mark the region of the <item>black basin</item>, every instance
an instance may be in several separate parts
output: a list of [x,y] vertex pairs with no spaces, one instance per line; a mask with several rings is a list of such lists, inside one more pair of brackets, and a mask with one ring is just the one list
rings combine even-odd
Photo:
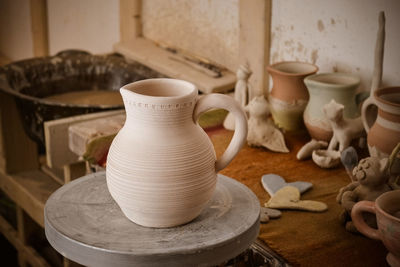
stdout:
[[117,54],[107,55],[92,55],[84,51],[68,50],[51,57],[41,57],[19,61],[0,67],[0,90],[14,96],[26,133],[37,142],[42,151],[44,147],[44,135],[43,122],[76,115],[123,108],[123,105],[96,105],[68,104],[42,99],[49,96],[68,92],[94,90],[116,90],[128,83],[143,79],[160,77],[164,76],[137,62],[126,61],[122,56]]

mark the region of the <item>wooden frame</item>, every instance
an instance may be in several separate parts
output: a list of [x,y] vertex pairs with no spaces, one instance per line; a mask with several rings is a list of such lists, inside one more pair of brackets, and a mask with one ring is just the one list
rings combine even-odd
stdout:
[[[141,0],[120,0],[120,42],[114,45],[114,49],[118,52],[130,58],[148,66],[168,76],[187,80],[197,85],[200,91],[207,93],[214,92],[223,92],[234,88],[236,77],[232,72],[226,71],[221,78],[213,78],[206,75],[189,64],[183,64],[181,59],[174,57],[180,57],[159,47],[153,42],[147,39],[142,36],[141,11]],[[239,64],[248,64],[253,73],[250,82],[251,91],[249,93],[251,98],[268,91],[268,81],[266,73],[266,66],[269,62],[269,45],[271,10],[271,0],[239,0],[239,24],[240,22],[239,35],[240,39],[238,61]]]
[[33,49],[33,53],[35,57],[44,56],[49,56],[48,30],[48,26],[47,19],[48,19],[47,12],[47,0],[30,0],[31,27],[32,33]]

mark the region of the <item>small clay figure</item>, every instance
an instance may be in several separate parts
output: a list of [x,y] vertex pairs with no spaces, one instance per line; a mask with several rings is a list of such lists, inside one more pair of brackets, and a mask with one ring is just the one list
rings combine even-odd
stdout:
[[234,98],[242,107],[245,107],[248,103],[248,94],[249,90],[248,85],[248,80],[250,77],[252,73],[247,64],[245,65],[241,65],[237,71],[236,75],[237,77],[237,81],[235,85],[235,89]]
[[364,128],[360,117],[354,119],[350,119],[344,118],[343,114],[344,106],[338,103],[331,99],[331,102],[325,105],[323,108],[324,113],[330,124],[333,130],[333,136],[329,143],[328,150],[335,150],[339,145],[338,151],[341,152],[350,145],[351,140],[358,138],[362,136],[364,132]]
[[329,168],[337,166],[340,162],[340,156],[342,151],[348,147],[353,139],[362,137],[364,134],[364,128],[360,117],[353,119],[344,118],[343,113],[344,109],[343,105],[338,103],[334,100],[332,100],[322,108],[331,126],[333,131],[333,136],[330,141],[327,150],[314,150],[312,154],[313,161],[319,166],[323,168]]
[[262,146],[276,152],[289,152],[288,148],[286,147],[284,137],[280,130],[276,128],[271,118],[269,118],[269,108],[268,103],[264,97],[265,96],[258,96],[253,99],[246,107],[246,111],[248,111],[250,117],[248,121],[248,133],[247,140],[249,145],[254,146]]
[[[342,215],[342,219],[346,222],[346,230],[353,232],[358,232],[351,221],[350,213],[353,207],[356,203],[363,200],[374,201],[382,194],[393,189],[388,184],[388,180],[389,176],[387,172],[388,162],[389,162],[388,158],[381,159],[374,157],[369,157],[361,160],[353,170],[353,176],[355,181],[340,189],[337,199],[339,203],[345,209]],[[366,214],[366,221],[372,227],[376,222],[375,216],[368,216],[371,214]]]
[[[243,108],[247,105],[249,100],[248,97],[249,88],[248,87],[248,80],[250,77],[252,73],[247,64],[245,65],[240,65],[238,69],[236,74],[237,78],[237,81],[235,85],[234,98]],[[223,125],[226,129],[230,130],[234,130],[235,127],[233,115],[229,113],[225,119]]]

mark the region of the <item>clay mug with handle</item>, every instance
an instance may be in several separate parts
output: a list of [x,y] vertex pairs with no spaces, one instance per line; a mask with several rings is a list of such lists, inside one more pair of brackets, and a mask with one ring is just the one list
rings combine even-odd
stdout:
[[[355,204],[351,212],[352,220],[358,231],[370,238],[378,240],[381,240],[389,252],[386,259],[389,265],[399,267],[400,265],[400,190],[393,190],[380,195],[375,202],[367,201],[361,201]],[[365,212],[372,213],[376,215],[378,229],[374,229],[366,224],[363,218],[363,213]]]
[[[380,158],[387,157],[391,154],[392,151],[400,141],[400,87],[389,87],[383,88],[377,90],[363,103],[361,113],[362,119],[367,135],[368,148],[371,156],[380,157]],[[374,110],[373,106],[377,106],[378,111]]]

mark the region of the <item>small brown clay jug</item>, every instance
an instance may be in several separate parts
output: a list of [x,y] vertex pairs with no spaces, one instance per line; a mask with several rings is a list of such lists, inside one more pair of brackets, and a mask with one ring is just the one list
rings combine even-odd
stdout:
[[289,131],[298,130],[303,128],[303,112],[309,100],[309,94],[303,81],[306,76],[316,73],[318,71],[318,67],[312,64],[303,62],[295,62],[288,61],[286,62],[281,62],[268,66],[267,69],[271,76],[273,81],[273,86],[269,98],[269,102],[271,106],[271,112],[275,123],[282,128]]
[[[362,105],[362,119],[364,127],[368,134],[367,138],[368,148],[371,156],[380,157],[388,157],[396,146],[400,141],[400,87],[389,87],[376,90]],[[372,105],[376,105],[378,108],[377,117],[375,112],[372,108]]]

